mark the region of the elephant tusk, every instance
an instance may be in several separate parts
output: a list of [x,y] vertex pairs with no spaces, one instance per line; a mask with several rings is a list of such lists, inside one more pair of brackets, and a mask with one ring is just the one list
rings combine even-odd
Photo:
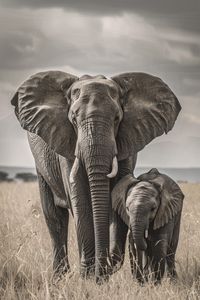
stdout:
[[144,270],[147,264],[147,257],[145,251],[142,251],[142,265]]
[[118,165],[117,158],[116,155],[113,159],[112,165],[112,169],[111,173],[107,174],[108,179],[109,178],[112,178],[116,176],[118,171]]
[[146,229],[145,232],[145,237],[147,240],[148,236],[148,229]]
[[71,171],[69,179],[69,182],[72,183],[74,182],[74,178],[77,170],[78,168],[79,163],[79,159],[76,157],[72,168]]

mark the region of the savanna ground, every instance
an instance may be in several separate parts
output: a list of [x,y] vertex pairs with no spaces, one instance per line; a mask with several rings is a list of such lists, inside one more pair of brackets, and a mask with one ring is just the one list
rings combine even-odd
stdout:
[[56,284],[52,280],[52,266],[51,243],[45,222],[41,211],[37,183],[0,183],[0,299],[43,299],[121,299],[200,299],[200,213],[200,184],[181,184],[185,197],[181,228],[180,239],[176,258],[177,262],[177,269],[179,277],[178,281],[174,283],[165,278],[161,285],[155,286],[149,283],[142,287],[131,277],[128,255],[126,255],[125,263],[122,269],[111,277],[109,282],[101,286],[96,285],[93,280],[87,281],[82,280],[79,276],[79,267],[78,263],[76,238],[73,221],[72,219],[70,224],[69,247],[69,253],[72,272]]

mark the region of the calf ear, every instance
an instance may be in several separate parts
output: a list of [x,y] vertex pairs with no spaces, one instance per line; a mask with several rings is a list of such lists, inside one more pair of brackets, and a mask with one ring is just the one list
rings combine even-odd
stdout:
[[134,185],[139,181],[131,175],[126,175],[117,183],[113,189],[111,194],[112,204],[112,208],[119,214],[121,218],[125,223],[125,224],[129,225],[129,217],[126,210],[126,200],[128,191],[132,185],[133,186]]
[[73,158],[76,141],[76,136],[73,127],[68,119],[68,114],[69,106],[67,96],[68,89],[74,81],[78,79],[78,78],[70,74],[58,71],[50,71],[38,73],[32,76],[19,87],[11,102],[15,107],[15,113],[22,127],[28,131],[38,135],[54,150],[59,154],[65,157]]
[[160,180],[161,182],[161,195],[160,193],[161,202],[154,220],[154,229],[157,229],[163,226],[169,222],[178,212],[182,210],[182,208],[184,196],[181,190],[177,184],[167,176],[163,178],[163,181],[158,179],[158,185]]
[[160,193],[160,205],[156,214],[154,221],[154,230],[159,228],[163,226],[169,222],[178,212],[182,210],[182,208],[184,196],[180,188],[177,183],[172,180],[171,178],[164,174],[159,173],[157,169],[153,169],[148,172],[148,173],[143,174],[138,178],[141,180],[146,180],[154,184],[154,185]]

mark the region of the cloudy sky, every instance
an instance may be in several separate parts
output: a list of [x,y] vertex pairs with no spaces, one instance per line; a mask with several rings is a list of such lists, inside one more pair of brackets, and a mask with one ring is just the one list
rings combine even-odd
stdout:
[[169,85],[181,102],[182,110],[173,130],[167,135],[157,138],[139,154],[138,166],[153,166],[200,167],[200,46],[200,0],[179,0],[173,1],[147,0],[113,0],[107,1],[85,0],[56,0],[0,0],[0,159],[0,165],[30,166],[34,164],[26,139],[26,133],[20,128],[10,104],[10,100],[17,87],[30,75],[42,70],[56,69],[69,72],[75,75],[90,74],[103,74],[108,76],[128,71],[142,71],[159,76]]

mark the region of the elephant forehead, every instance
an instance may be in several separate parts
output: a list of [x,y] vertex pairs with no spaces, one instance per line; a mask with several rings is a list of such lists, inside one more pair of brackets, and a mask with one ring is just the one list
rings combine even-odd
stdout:
[[104,77],[104,78],[100,76],[96,76],[91,78],[81,79],[73,84],[73,88],[79,88],[81,89],[85,87],[86,88],[88,88],[101,89],[106,87],[115,88],[117,89],[117,87],[116,83],[111,80],[108,79]]
[[151,183],[145,181],[141,181],[132,189],[131,193],[131,197],[143,198],[144,196],[148,198],[152,197],[156,197],[158,195],[158,191],[155,188]]
[[80,80],[95,79],[105,79],[107,78],[103,75],[99,75],[101,74],[95,76],[85,75],[87,74],[84,75],[79,78],[79,82]]

